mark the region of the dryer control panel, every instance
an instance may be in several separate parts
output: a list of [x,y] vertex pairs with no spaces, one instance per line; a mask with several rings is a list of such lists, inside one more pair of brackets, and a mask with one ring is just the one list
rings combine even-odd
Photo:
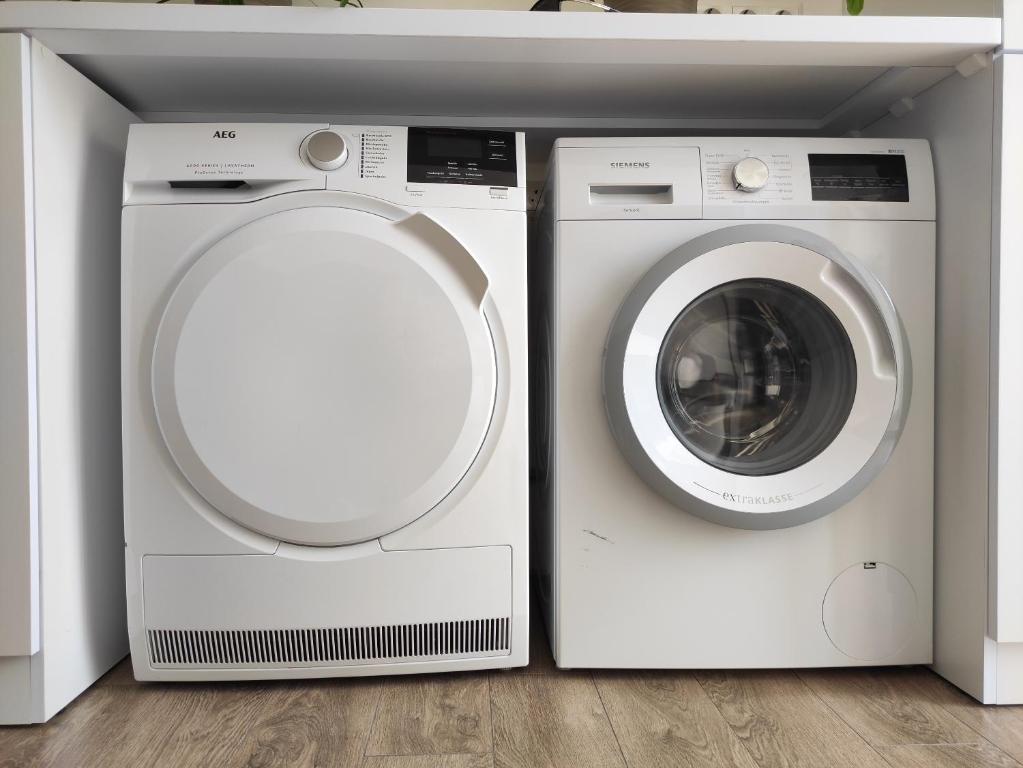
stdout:
[[401,205],[524,211],[526,206],[524,133],[517,132],[450,128],[311,124],[139,124],[130,128],[125,174],[124,203],[243,202],[289,191],[328,189],[368,195]]
[[515,132],[435,128],[409,128],[407,142],[407,178],[408,182],[459,184],[517,187],[516,146]]

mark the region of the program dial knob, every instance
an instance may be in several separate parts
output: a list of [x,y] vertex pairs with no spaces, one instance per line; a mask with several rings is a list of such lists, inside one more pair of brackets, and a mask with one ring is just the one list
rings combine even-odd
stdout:
[[767,184],[770,173],[768,165],[762,160],[756,157],[746,157],[735,164],[732,170],[732,179],[736,189],[745,192],[754,192],[763,189]]
[[303,141],[302,150],[303,155],[309,163],[320,170],[329,171],[338,169],[347,161],[349,153],[346,142],[342,136],[335,131],[327,130],[321,130],[310,135]]

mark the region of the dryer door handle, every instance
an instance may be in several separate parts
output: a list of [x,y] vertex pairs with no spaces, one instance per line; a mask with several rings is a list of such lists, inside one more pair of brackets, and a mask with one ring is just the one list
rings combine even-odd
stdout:
[[429,249],[438,253],[457,275],[464,287],[468,290],[471,302],[480,309],[489,289],[489,279],[476,260],[463,244],[446,229],[426,214],[418,212],[396,222],[394,225],[416,239]]

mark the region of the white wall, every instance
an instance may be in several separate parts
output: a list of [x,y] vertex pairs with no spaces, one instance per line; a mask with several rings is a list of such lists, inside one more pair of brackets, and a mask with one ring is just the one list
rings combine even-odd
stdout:
[[[888,16],[960,16],[993,17],[1000,16],[1000,0],[865,0],[864,15]],[[1004,0],[1008,3],[1019,2],[1019,0]]]

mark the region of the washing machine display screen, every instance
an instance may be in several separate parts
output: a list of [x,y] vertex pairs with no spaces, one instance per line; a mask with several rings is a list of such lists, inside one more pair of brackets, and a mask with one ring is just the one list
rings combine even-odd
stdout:
[[736,474],[758,476],[781,473],[805,464],[824,450],[845,426],[856,393],[856,362],[851,342],[840,322],[826,305],[807,291],[786,282],[763,279],[744,279],[720,285],[697,298],[676,317],[665,338],[657,362],[657,383],[662,412],[677,438],[696,456],[716,468]]
[[517,187],[516,141],[514,132],[427,128],[410,128],[408,132],[407,158],[408,156],[407,181],[415,183],[435,183]]
[[809,154],[812,200],[820,201],[909,202],[908,174],[905,155],[896,154]]

